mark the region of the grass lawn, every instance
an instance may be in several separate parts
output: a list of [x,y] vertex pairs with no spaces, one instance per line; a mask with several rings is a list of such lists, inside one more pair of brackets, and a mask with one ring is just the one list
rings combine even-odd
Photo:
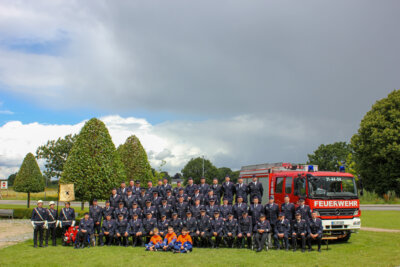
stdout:
[[369,227],[381,228],[390,229],[400,229],[400,211],[370,211],[366,210],[368,211],[362,211],[361,216],[361,222],[362,226]]
[[400,265],[400,234],[380,233],[362,231],[352,236],[348,243],[334,243],[330,244],[328,252],[323,245],[322,254],[315,251],[309,253],[278,251],[271,251],[258,253],[244,249],[195,249],[191,254],[177,254],[158,252],[145,252],[144,248],[120,247],[102,247],[88,248],[76,250],[71,247],[64,247],[60,246],[35,249],[32,245],[32,240],[0,250],[0,266],[125,266],[135,264],[135,266],[261,266],[271,265],[278,266],[394,266]]

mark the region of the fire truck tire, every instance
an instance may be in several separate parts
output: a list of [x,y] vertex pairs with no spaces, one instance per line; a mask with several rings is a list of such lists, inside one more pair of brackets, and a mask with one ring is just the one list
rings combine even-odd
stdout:
[[351,235],[351,234],[349,231],[346,236],[340,239],[342,241],[346,242],[350,239]]

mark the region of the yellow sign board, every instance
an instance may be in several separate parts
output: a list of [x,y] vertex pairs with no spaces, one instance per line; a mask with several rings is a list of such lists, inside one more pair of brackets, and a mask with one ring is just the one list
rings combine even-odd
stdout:
[[74,184],[60,184],[60,190],[59,201],[71,201],[75,200],[74,188]]

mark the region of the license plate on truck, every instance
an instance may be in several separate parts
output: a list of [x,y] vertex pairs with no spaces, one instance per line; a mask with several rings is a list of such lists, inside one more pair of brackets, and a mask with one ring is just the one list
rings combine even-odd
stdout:
[[332,220],[331,225],[344,225],[344,221],[333,221]]

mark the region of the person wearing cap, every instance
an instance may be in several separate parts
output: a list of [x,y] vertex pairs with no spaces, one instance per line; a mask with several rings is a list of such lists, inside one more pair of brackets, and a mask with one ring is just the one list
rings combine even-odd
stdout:
[[179,202],[179,198],[182,197],[183,197],[184,201],[185,202],[189,202],[189,198],[187,194],[184,193],[184,188],[181,187],[179,190],[178,194],[176,196],[176,201],[175,205]]
[[52,242],[52,246],[56,246],[56,230],[57,220],[58,218],[56,209],[54,209],[55,205],[55,203],[54,201],[50,201],[49,204],[49,209],[46,209],[47,215],[46,213],[47,217],[48,225],[46,233],[45,244],[46,248],[48,245],[48,241],[50,236],[51,236]]
[[308,225],[306,221],[305,220],[301,218],[301,214],[300,212],[296,212],[295,216],[295,220],[292,222],[291,227],[291,235],[293,252],[295,252],[297,247],[297,240],[301,238],[302,244],[302,252],[305,252],[306,241],[308,229]]
[[119,204],[118,208],[114,210],[114,218],[119,218],[119,215],[122,214],[124,219],[127,219],[129,214],[128,210],[125,206],[124,208],[124,203],[122,200]]
[[174,196],[172,195],[172,191],[171,189],[167,189],[166,191],[166,195],[165,199],[167,200],[167,204],[171,206],[173,209],[175,206],[176,200]]
[[232,205],[233,199],[235,192],[235,185],[230,181],[230,177],[228,175],[225,177],[225,181],[222,185],[222,195],[224,198],[228,198],[228,202],[231,206]]
[[196,199],[194,205],[190,207],[190,211],[192,212],[192,216],[197,219],[200,217],[200,211],[203,207],[204,208],[202,204],[201,206],[200,199]]
[[222,195],[222,187],[219,183],[218,185],[218,178],[214,177],[216,178],[213,178],[213,183],[210,188],[213,192],[214,197],[215,195],[216,201],[215,203],[218,205],[220,204],[220,200]]
[[250,197],[250,203],[253,204],[253,200],[255,196],[257,196],[261,204],[261,202],[263,194],[264,191],[263,186],[258,180],[256,176],[257,175],[253,175],[252,180],[253,181],[248,184],[248,190]]
[[257,252],[261,252],[263,249],[265,244],[268,237],[271,232],[271,227],[269,222],[264,214],[260,214],[260,218],[254,226],[255,238],[256,248],[257,246]]
[[141,191],[140,180],[136,180],[135,183],[135,185],[132,189],[133,194],[137,196],[139,196]]
[[61,209],[59,216],[59,224],[62,229],[62,234],[63,236],[68,229],[68,228],[75,225],[75,212],[73,208],[70,208],[70,202],[65,202],[65,207]]
[[219,207],[220,213],[221,216],[224,221],[228,219],[228,216],[231,212],[233,215],[233,209],[232,205],[229,204],[229,199],[224,197],[223,200],[223,204]]
[[161,204],[162,199],[163,198],[159,197],[159,191],[157,190],[153,190],[152,204],[157,210],[158,208]]
[[132,218],[134,214],[137,214],[138,215],[138,219],[142,219],[143,217],[143,212],[136,201],[135,200],[132,204],[132,206],[129,210],[129,218]]
[[168,183],[168,178],[166,177],[163,178],[163,183],[162,187],[164,195],[163,193],[162,197],[165,198],[167,194],[166,195],[167,190],[172,190],[172,186]]
[[242,217],[242,213],[248,211],[248,206],[247,204],[243,202],[243,198],[240,194],[237,198],[237,202],[233,207],[233,213],[236,219],[238,219]]
[[184,189],[182,186],[182,181],[180,180],[177,181],[177,185],[173,190],[173,195],[176,199],[179,193],[179,191],[182,187],[183,191]]
[[162,246],[163,251],[172,251],[174,248],[175,243],[177,239],[177,235],[176,235],[172,226],[170,224],[168,227],[168,231],[164,238],[164,240]]
[[281,213],[282,211],[285,215],[285,218],[291,222],[294,220],[295,216],[295,206],[292,202],[291,204],[290,201],[289,195],[285,195],[284,199],[284,203],[281,206]]
[[215,204],[215,200],[214,199],[210,199],[210,205],[206,206],[207,215],[211,218],[213,218],[216,211],[218,214],[220,211],[220,207]]
[[153,218],[157,219],[158,215],[156,207],[152,205],[152,203],[150,199],[147,199],[146,202],[145,207],[143,209],[143,214],[146,215],[147,213],[151,213],[152,214],[152,218]]
[[99,204],[98,203],[97,199],[93,199],[93,205],[90,206],[89,211],[89,217],[93,219],[94,227],[94,232],[95,236],[99,236],[99,235],[101,231],[101,222],[103,214],[103,211],[101,207],[97,205]]
[[210,186],[206,183],[206,179],[205,177],[201,177],[200,182],[199,186],[198,184],[198,188],[199,190],[201,195],[206,196],[208,193],[210,189]]
[[195,190],[197,187],[198,186],[193,183],[193,178],[191,177],[188,178],[188,183],[185,188],[185,193],[188,197],[189,202],[193,197],[195,192]]
[[123,246],[127,247],[128,245],[128,243],[127,243],[129,235],[128,230],[128,221],[121,212],[119,215],[118,213],[118,220],[116,221],[115,230],[115,236],[117,243],[118,246]]
[[134,187],[134,181],[135,180],[131,179],[129,180],[129,184],[127,188],[131,190],[134,195],[134,189],[133,191]]
[[213,190],[209,190],[208,194],[204,197],[203,205],[206,206],[210,205],[210,201],[212,198],[215,202],[214,203],[218,205],[220,200],[221,199],[218,199],[216,195],[215,195]]
[[142,220],[139,218],[137,213],[132,213],[134,214],[130,217],[133,218],[129,221],[128,226],[128,232],[129,234],[132,238],[132,246],[135,247],[138,245],[140,246],[141,244],[143,232],[144,232]]
[[178,214],[177,212],[173,212],[172,215],[172,217],[169,223],[169,225],[170,225],[174,228],[174,232],[178,234],[181,232],[182,226],[182,221],[179,217],[178,219]]
[[165,215],[167,220],[171,219],[171,215],[173,210],[173,208],[172,206],[168,204],[167,199],[162,199],[161,203],[163,204],[158,207],[158,215],[160,220],[162,216]]
[[169,222],[167,219],[165,214],[162,214],[160,217],[160,219],[157,224],[158,230],[159,228],[160,236],[164,238],[165,234],[167,234],[167,233]]
[[[268,220],[270,224],[272,229],[271,232],[274,233],[275,229],[276,222],[278,218],[279,214],[279,207],[278,205],[274,203],[274,197],[272,196],[269,197],[269,202],[265,205],[264,210],[264,214],[266,215],[266,219]],[[269,247],[272,247],[272,245],[270,242]]]
[[277,250],[280,250],[280,239],[284,241],[285,248],[287,252],[289,249],[289,244],[288,239],[289,233],[291,228],[290,223],[286,218],[285,220],[285,216],[283,212],[279,212],[279,217],[276,223],[274,230],[274,236],[275,244],[277,248]]
[[215,248],[219,248],[220,243],[223,236],[224,222],[220,215],[219,211],[215,210],[217,211],[214,211],[214,216],[211,220],[210,225],[211,223],[211,237],[212,235],[215,239],[214,243],[213,241],[212,243],[212,247]]
[[198,225],[197,232],[196,231],[199,241],[199,245],[202,247],[207,247],[209,243],[211,226],[210,217],[206,215],[206,210],[203,206],[200,210],[200,216],[197,220],[197,227]]
[[93,221],[90,217],[88,212],[84,213],[84,218],[80,220],[79,227],[79,231],[78,231],[75,243],[75,248],[84,248],[86,243],[88,247],[89,245],[89,239],[90,237],[93,233],[93,229],[94,225]]
[[243,202],[247,204],[248,200],[248,194],[249,190],[247,185],[243,183],[243,178],[241,177],[238,178],[238,182],[235,186],[236,200],[237,203],[237,199],[240,195],[243,199]]
[[174,249],[174,253],[184,253],[191,252],[193,247],[193,242],[188,230],[185,226],[184,228],[183,226],[181,234],[177,239],[175,243]]
[[311,218],[311,210],[309,206],[305,204],[305,200],[304,198],[300,198],[299,201],[299,205],[296,209],[296,212],[300,212],[301,214],[302,219],[309,221]]
[[189,209],[186,213],[186,217],[182,220],[182,225],[187,228],[192,239],[194,245],[198,246],[199,241],[198,243],[197,228],[197,222],[196,218],[192,217],[192,214],[190,210]]
[[127,193],[127,189],[125,181],[122,181],[120,185],[120,187],[119,189],[118,187],[117,194],[121,196],[122,200]]
[[138,202],[139,206],[142,210],[145,208],[147,200],[150,200],[150,204],[151,202],[151,198],[146,194],[146,190],[145,188],[141,188],[139,196],[137,196],[136,201]]
[[115,209],[117,209],[119,204],[123,199],[122,198],[118,193],[117,195],[117,190],[118,189],[114,188],[112,190],[111,196],[109,198],[111,208],[112,206]]
[[200,192],[199,187],[195,188],[194,194],[190,202],[191,207],[192,206],[194,205],[196,200],[200,200],[200,203],[203,203],[204,197]]
[[312,241],[317,241],[318,247],[318,252],[321,252],[321,240],[323,232],[323,227],[321,219],[317,217],[317,211],[313,210],[311,219],[308,222],[308,228],[309,232],[308,237],[308,245],[309,251],[313,250],[311,245]]
[[105,206],[102,210],[103,221],[105,220],[107,215],[110,215],[112,219],[114,215],[114,210],[110,205],[110,201],[108,200],[105,201]]
[[243,242],[245,238],[247,242],[247,247],[248,249],[252,249],[252,242],[253,222],[251,216],[248,216],[248,212],[244,211],[238,221],[238,236],[237,234],[238,244],[239,248],[243,248]]
[[263,205],[259,203],[259,199],[258,196],[256,196],[251,200],[252,204],[250,204],[250,211],[249,215],[252,217],[253,221],[253,224],[254,226],[259,219],[260,217],[260,215],[264,213],[264,209]]
[[184,200],[183,196],[179,196],[179,199],[177,204],[176,205],[175,210],[178,214],[179,218],[184,219],[186,215],[186,213],[189,209],[189,207],[188,203],[184,202]]
[[237,234],[238,226],[237,220],[235,219],[232,212],[228,214],[228,216],[227,220],[225,220],[223,228],[223,235],[224,241],[227,247],[229,248],[233,248],[236,235]]
[[43,202],[44,201],[40,200],[37,203],[37,207],[32,210],[31,219],[31,223],[34,229],[33,238],[34,247],[36,248],[37,247],[38,235],[39,237],[39,247],[43,247],[43,239],[44,229],[46,228],[47,222],[47,212],[45,208],[43,208]]
[[131,189],[129,187],[126,191],[126,194],[123,199],[124,204],[127,209],[131,208],[132,207],[132,203],[134,202],[136,198],[133,194]]
[[106,213],[103,221],[100,236],[99,234],[100,240],[100,246],[104,246],[104,241],[106,242],[107,246],[110,246],[112,244],[114,235],[115,233],[115,229],[116,225],[115,220],[112,219],[112,217],[111,213]]
[[143,219],[143,237],[146,239],[145,244],[149,243],[150,241],[150,239],[153,234],[153,230],[156,226],[157,228],[157,222],[156,218],[154,218],[152,213],[148,211],[146,214],[146,217],[147,218]]

